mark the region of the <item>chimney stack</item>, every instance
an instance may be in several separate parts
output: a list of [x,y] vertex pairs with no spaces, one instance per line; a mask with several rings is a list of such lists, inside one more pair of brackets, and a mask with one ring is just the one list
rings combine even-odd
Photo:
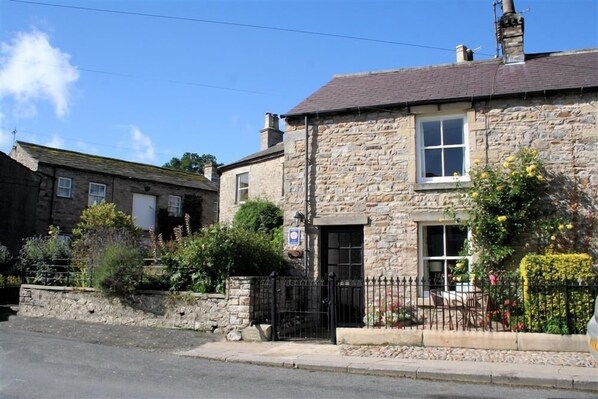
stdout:
[[203,172],[204,176],[205,177],[209,180],[217,184],[219,183],[219,177],[217,171],[217,167],[214,163],[210,162],[206,164],[205,164],[203,168]]
[[283,141],[283,132],[279,130],[279,119],[278,115],[270,113],[265,113],[265,123],[264,128],[260,130],[261,136],[261,141],[260,150],[264,150],[269,148]]
[[473,51],[462,44],[461,44],[456,47],[456,55],[457,63],[459,63],[473,61]]
[[497,34],[499,43],[501,44],[503,57],[505,64],[520,63],[524,62],[525,58],[524,51],[524,18],[519,14],[515,12],[514,0],[502,0],[502,15],[497,24]]

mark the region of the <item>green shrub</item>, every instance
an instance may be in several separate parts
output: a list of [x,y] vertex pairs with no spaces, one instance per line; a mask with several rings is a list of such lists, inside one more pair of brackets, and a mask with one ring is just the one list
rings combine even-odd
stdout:
[[141,278],[143,271],[143,259],[138,249],[134,247],[127,246],[120,244],[111,244],[103,250],[98,266],[94,272],[94,286],[106,295],[125,297],[133,294]]
[[234,226],[243,228],[255,232],[260,232],[270,234],[277,228],[283,225],[283,214],[281,209],[270,201],[259,199],[255,200],[250,200],[242,204],[235,215],[233,222]]
[[138,229],[135,225],[133,217],[117,210],[114,203],[101,202],[86,209],[82,212],[79,222],[75,226],[72,231],[74,240],[78,240],[88,231],[106,228],[120,228],[129,230],[132,233],[137,233]]
[[104,256],[104,251],[111,246],[130,247],[135,248],[139,247],[137,234],[133,232],[129,228],[103,227],[97,227],[85,231],[73,244],[73,250],[72,265],[75,275],[72,280],[75,286],[84,287],[88,287],[92,285],[93,280],[95,273],[95,269],[98,268]]
[[49,235],[45,237],[39,236],[32,237],[25,239],[20,252],[21,266],[27,270],[27,275],[33,278],[31,282],[36,284],[61,285],[65,283],[66,277],[65,273],[61,273],[57,268],[52,267],[59,260],[70,259],[71,255],[71,248],[68,240],[60,236],[60,229],[52,226],[50,228]]
[[594,296],[580,285],[585,282],[593,282],[596,277],[596,272],[593,266],[591,257],[586,254],[560,254],[556,255],[527,255],[520,264],[520,272],[524,282],[525,316],[528,331],[565,334],[570,333],[585,333],[586,325],[593,313]]
[[269,235],[259,232],[248,231],[242,228],[213,225],[190,237],[182,238],[174,251],[166,253],[162,259],[167,268],[170,279],[172,291],[191,290],[197,292],[224,292],[226,278],[230,276],[247,276],[268,275],[272,270],[282,271],[286,265],[281,252],[273,243]]

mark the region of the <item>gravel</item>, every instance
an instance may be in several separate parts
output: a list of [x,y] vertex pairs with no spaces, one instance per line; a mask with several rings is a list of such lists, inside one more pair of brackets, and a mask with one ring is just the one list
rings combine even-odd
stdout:
[[435,347],[399,346],[361,346],[341,345],[343,355],[348,356],[406,359],[439,360],[448,360],[482,362],[548,365],[583,367],[598,368],[598,364],[589,353],[577,352],[555,352],[533,351],[493,350]]

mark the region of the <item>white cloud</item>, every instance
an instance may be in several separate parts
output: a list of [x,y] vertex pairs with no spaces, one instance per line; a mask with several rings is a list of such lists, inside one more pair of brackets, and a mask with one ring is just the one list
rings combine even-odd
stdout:
[[135,152],[135,158],[140,161],[153,161],[155,158],[155,150],[151,138],[143,134],[139,128],[135,126],[131,126],[131,143],[132,147]]
[[79,79],[79,73],[75,67],[70,64],[70,55],[51,45],[48,37],[45,33],[35,30],[25,33],[19,32],[11,43],[0,43],[0,99],[11,95],[17,104],[17,113],[28,116],[34,116],[36,112],[36,100],[48,100],[54,105],[56,116],[63,117],[69,112],[71,85]]
[[0,114],[0,150],[7,148],[11,143],[12,145],[12,138],[10,133],[4,130],[4,115],[1,111]]
[[63,149],[65,145],[64,139],[63,139],[59,136],[57,134],[53,134],[50,140],[43,145],[50,147]]

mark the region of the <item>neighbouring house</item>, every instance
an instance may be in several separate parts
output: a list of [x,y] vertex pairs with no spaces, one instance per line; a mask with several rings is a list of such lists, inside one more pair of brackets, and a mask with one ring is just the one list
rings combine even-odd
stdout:
[[219,209],[219,222],[224,223],[230,223],[241,204],[250,199],[264,199],[281,206],[283,198],[283,184],[284,152],[283,133],[279,128],[279,117],[271,113],[265,113],[265,127],[260,131],[261,137],[261,144],[260,151],[243,158],[235,162],[222,166],[218,169],[220,186]]
[[217,218],[217,204],[218,198],[217,185],[201,175],[149,165],[52,148],[18,141],[9,156],[37,174],[41,179],[38,195],[36,192],[37,210],[35,228],[36,234],[46,234],[49,225],[59,226],[63,233],[70,234],[84,209],[102,201],[115,203],[118,209],[133,216],[138,227],[144,230],[154,229],[158,231],[163,228],[182,224],[185,212],[190,215],[195,226],[213,224]]
[[[475,159],[495,165],[522,148],[537,148],[548,170],[564,178],[562,191],[580,214],[579,224],[595,217],[598,206],[598,49],[525,55],[523,47],[524,19],[514,9],[513,2],[504,0],[502,14],[497,24],[497,33],[502,49],[502,58],[474,61],[471,52],[464,45],[457,46],[457,62],[452,64],[337,76],[282,116],[285,120],[284,162],[285,227],[295,226],[294,215],[300,210],[307,217],[301,227],[306,238],[299,246],[286,249],[304,251],[304,272],[312,277],[334,272],[343,279],[360,279],[366,276],[413,276],[429,278],[436,274],[446,275],[460,258],[459,252],[468,234],[447,215],[446,208],[459,204],[456,184],[467,185],[469,169]],[[590,252],[597,255],[598,237],[594,232]],[[467,218],[467,212],[463,208],[458,217]]]
[[9,157],[6,153],[0,152],[0,244],[5,245],[12,253],[16,255],[22,239],[35,234],[37,200],[40,187],[41,178],[35,173]]

